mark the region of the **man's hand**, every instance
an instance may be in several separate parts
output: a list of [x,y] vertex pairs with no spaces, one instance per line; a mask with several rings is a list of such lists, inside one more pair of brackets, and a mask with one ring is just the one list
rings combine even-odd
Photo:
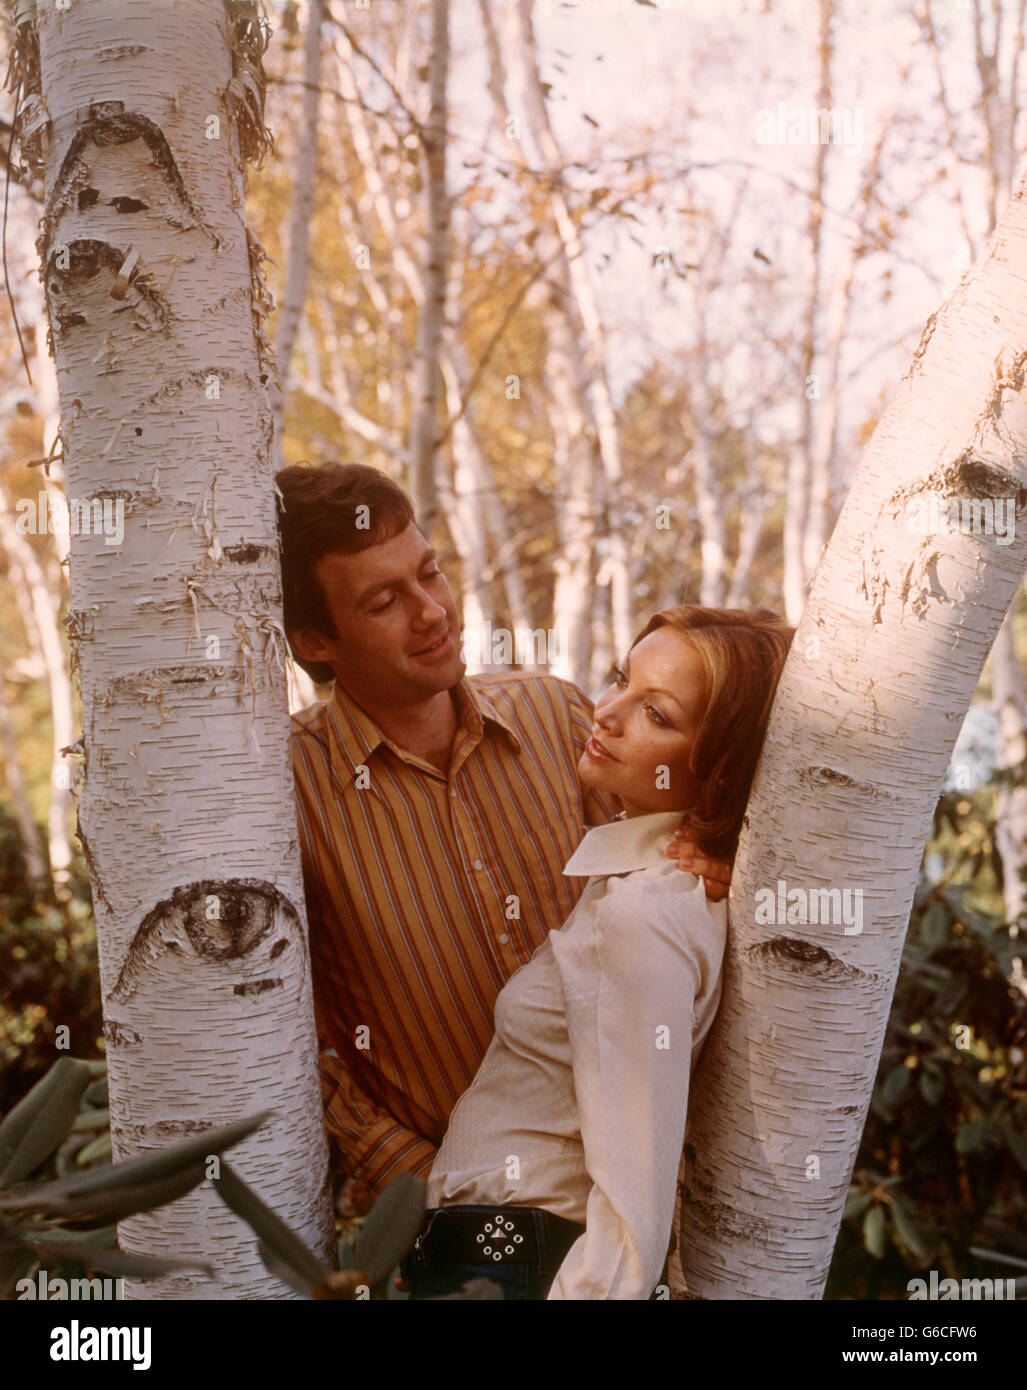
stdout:
[[712,902],[721,901],[728,896],[733,861],[712,860],[702,855],[694,841],[687,838],[685,832],[679,829],[665,851],[668,856],[677,860],[680,869],[704,878],[707,899]]

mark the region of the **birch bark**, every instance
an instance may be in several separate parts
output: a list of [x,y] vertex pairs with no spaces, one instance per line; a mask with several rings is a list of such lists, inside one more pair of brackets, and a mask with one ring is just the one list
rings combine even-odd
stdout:
[[[19,0],[16,33],[22,155],[45,177],[46,201],[39,246],[57,369],[69,493],[123,517],[123,536],[73,529],[71,635],[80,673],[84,718],[80,835],[90,868],[98,935],[114,1158],[123,1159],[266,1107],[274,1117],[235,1151],[234,1163],[271,1206],[319,1253],[329,1258],[332,1228],[288,738],[267,380],[271,367],[262,323],[266,305],[258,247],[245,227],[243,161],[266,149],[261,58],[266,41],[259,6],[194,0],[156,8],[146,0],[99,0],[65,9]],[[178,1201],[120,1224],[125,1251],[198,1256],[216,1265],[218,1281],[181,1273],[126,1290],[150,1298],[292,1297],[258,1259],[255,1236],[205,1187]]]
[[[781,682],[736,861],[722,1004],[695,1075],[672,1270],[672,1297],[817,1299],[822,1293],[877,1068],[923,846],[954,742],[987,654],[1027,562],[1027,183],[1025,178],[977,263],[926,327],[907,374],[874,435],[817,574]],[[1006,541],[980,519],[1000,498],[1015,507],[1016,535]],[[958,528],[930,523],[932,504],[958,507]]]
[[430,113],[421,133],[424,147],[427,221],[422,296],[415,348],[414,380],[410,434],[411,490],[418,522],[426,537],[431,537],[436,510],[434,475],[440,387],[437,360],[443,333],[447,270],[450,206],[446,183],[446,158],[448,135],[446,90],[449,62],[449,0],[432,0],[432,47],[429,63]]

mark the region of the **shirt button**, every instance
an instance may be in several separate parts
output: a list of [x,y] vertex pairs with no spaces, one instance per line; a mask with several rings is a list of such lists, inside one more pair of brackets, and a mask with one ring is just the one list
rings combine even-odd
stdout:
[[484,868],[483,861],[477,858],[473,863],[473,868],[478,871],[482,870]]
[[503,933],[498,936],[498,940],[500,944],[505,944],[508,942],[509,938],[506,933]]

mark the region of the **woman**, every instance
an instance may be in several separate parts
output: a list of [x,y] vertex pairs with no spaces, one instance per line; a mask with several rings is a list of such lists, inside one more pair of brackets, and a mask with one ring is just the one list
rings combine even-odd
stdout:
[[655,614],[636,639],[615,681],[596,703],[592,735],[578,768],[582,782],[616,796],[623,810],[613,823],[590,830],[563,871],[589,880],[566,922],[507,983],[497,998],[495,1036],[471,1085],[456,1105],[429,1176],[426,1219],[407,1265],[413,1299],[451,1294],[472,1277],[489,1277],[502,1284],[506,1298],[648,1299],[660,1277],[669,1243],[691,1074],[719,1003],[727,904],[707,902],[702,881],[682,871],[662,848],[679,823],[710,858],[729,859],[737,841],[775,690],[793,632],[772,613],[681,607]]

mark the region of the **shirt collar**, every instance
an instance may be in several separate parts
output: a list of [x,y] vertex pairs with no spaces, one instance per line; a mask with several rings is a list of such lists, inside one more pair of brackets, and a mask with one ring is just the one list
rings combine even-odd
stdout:
[[[358,767],[363,766],[379,746],[386,746],[406,762],[415,756],[398,746],[384,734],[373,718],[346,693],[337,679],[328,704],[329,726],[331,731],[330,752],[333,770],[344,785],[353,780]],[[509,722],[502,717],[484,690],[476,688],[465,676],[456,686],[456,703],[459,725],[454,744],[455,748],[463,742],[461,735],[467,735],[475,744],[483,736],[486,723],[494,724],[503,730],[512,742],[515,752],[521,752],[521,743]]]
[[615,820],[589,830],[563,869],[564,876],[604,876],[631,872],[635,870],[670,863],[664,849],[683,819],[683,811],[677,810]]
[[511,741],[515,752],[521,752],[521,742],[511,723],[500,714],[498,707],[488,692],[488,687],[475,684],[466,676],[459,683],[457,689],[457,707],[461,717],[461,725],[477,732],[481,732],[485,722],[490,722],[503,730]]

